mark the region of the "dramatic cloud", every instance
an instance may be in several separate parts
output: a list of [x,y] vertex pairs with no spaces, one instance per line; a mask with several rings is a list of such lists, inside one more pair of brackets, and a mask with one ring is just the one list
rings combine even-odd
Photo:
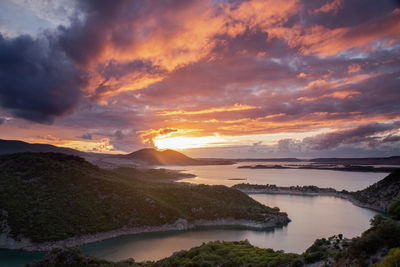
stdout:
[[154,138],[160,136],[166,136],[170,134],[179,131],[176,129],[162,128],[164,129],[159,129],[155,130],[153,129],[147,130],[142,132],[140,136],[144,144],[145,144],[149,145],[153,147],[155,146],[154,142]]
[[303,143],[309,146],[313,149],[320,150],[324,150],[337,147],[340,145],[353,144],[359,144],[365,142],[367,142],[372,145],[376,145],[379,141],[388,142],[388,141],[393,142],[397,140],[398,136],[390,135],[386,137],[379,136],[378,134],[383,134],[394,131],[398,131],[400,128],[400,122],[393,123],[373,123],[365,125],[360,126],[353,129],[332,132],[321,134],[312,137],[304,138]]
[[[397,125],[400,120],[399,92],[400,62],[400,7],[397,1],[351,0],[308,1],[304,0],[260,0],[216,1],[175,0],[171,1],[88,0],[78,1],[52,0],[38,4],[34,1],[10,0],[5,4],[18,6],[20,11],[42,22],[27,28],[28,33],[45,25],[51,25],[35,36],[22,35],[7,21],[1,22],[0,51],[0,117],[7,118],[7,123],[2,125],[2,134],[6,137],[17,131],[23,140],[36,135],[36,141],[47,141],[39,131],[45,131],[54,136],[60,136],[60,140],[49,140],[54,143],[106,151],[119,150],[129,151],[142,146],[185,147],[217,147],[227,153],[232,146],[256,153],[302,153],[335,149],[360,144],[366,150],[398,145]],[[20,18],[20,25],[29,23]],[[53,123],[50,129],[43,126]],[[38,125],[26,121],[43,123]]]
[[82,134],[84,135],[80,136],[80,138],[88,140],[92,140],[92,134],[88,133],[85,133],[87,134]]
[[33,39],[28,36],[22,36],[12,39],[7,39],[0,35],[0,104],[11,112],[15,116],[38,122],[47,123],[51,123],[56,116],[60,116],[72,110],[77,103],[81,95],[81,88],[85,85],[84,74],[76,70],[72,62],[67,58],[63,52],[56,49],[53,46],[52,40],[44,38],[38,39]]

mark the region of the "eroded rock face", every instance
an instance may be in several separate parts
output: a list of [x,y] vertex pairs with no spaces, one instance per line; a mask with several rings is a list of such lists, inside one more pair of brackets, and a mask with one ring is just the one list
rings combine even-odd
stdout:
[[11,230],[7,222],[8,212],[5,210],[0,209],[0,247],[3,246],[12,246],[15,242],[15,240],[14,239],[10,237]]
[[8,216],[8,212],[4,209],[0,209],[0,248],[20,249],[20,248],[25,246],[26,245],[30,242],[29,239],[25,238],[17,237],[19,238],[14,238],[11,234],[11,229],[8,224],[7,220]]
[[396,200],[400,198],[400,170],[393,172],[389,175],[380,181],[374,184],[363,190],[352,193],[353,198],[359,202],[363,203],[366,207],[370,207],[376,209],[386,211],[390,204]]

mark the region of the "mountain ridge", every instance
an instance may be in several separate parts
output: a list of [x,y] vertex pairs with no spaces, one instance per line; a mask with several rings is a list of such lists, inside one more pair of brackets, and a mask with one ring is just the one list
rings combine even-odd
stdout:
[[168,149],[161,151],[157,150],[153,148],[144,148],[123,156],[124,158],[128,158],[132,160],[138,161],[150,165],[198,165],[204,163],[204,162],[189,157],[184,154],[174,150]]
[[27,152],[51,152],[68,154],[69,155],[84,156],[86,153],[75,149],[69,148],[60,147],[48,144],[30,143],[18,140],[10,140],[0,139],[0,155]]

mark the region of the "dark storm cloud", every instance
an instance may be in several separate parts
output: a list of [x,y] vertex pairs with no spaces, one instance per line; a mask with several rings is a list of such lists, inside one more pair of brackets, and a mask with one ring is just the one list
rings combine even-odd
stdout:
[[14,116],[42,123],[51,123],[55,117],[66,113],[72,111],[81,96],[80,88],[85,85],[84,74],[76,69],[71,61],[67,58],[63,52],[54,48],[51,40],[45,37],[34,39],[29,36],[20,36],[16,38],[9,39],[0,35],[0,102],[1,106],[9,110]]
[[[400,1],[396,0],[386,0],[382,1],[370,0],[330,0],[326,1],[314,0],[302,0],[302,8],[297,17],[294,17],[291,22],[296,22],[301,19],[302,24],[306,26],[311,26],[317,24],[330,28],[347,27],[352,27],[365,22],[376,18],[391,12],[395,8],[400,6]],[[321,7],[325,6],[325,8],[330,4],[331,9],[326,9],[322,11]]]
[[92,134],[91,133],[87,133],[82,135],[79,137],[86,140],[92,140]]
[[[303,139],[303,144],[304,144],[315,150],[325,150],[337,147],[341,145],[358,144],[365,142],[369,142],[371,146],[374,146],[382,140],[384,143],[386,138],[381,138],[374,136],[378,134],[383,134],[392,131],[398,130],[400,127],[400,121],[392,123],[372,123],[365,125],[360,126],[352,129],[332,132],[321,134]],[[389,141],[391,137],[394,142],[398,137],[389,136]]]
[[[194,1],[184,1],[180,0],[170,1],[140,1],[118,0],[113,1],[97,0],[79,1],[80,9],[85,15],[85,19],[75,18],[70,27],[59,26],[60,37],[59,42],[60,45],[74,61],[84,65],[97,58],[108,45],[122,50],[132,48],[131,46],[137,41],[141,41],[148,36],[138,36],[134,33],[142,26],[146,27],[149,35],[154,31],[160,30],[156,27],[163,27],[163,34],[167,35],[174,32],[175,27],[170,25],[171,21],[163,20],[163,16],[173,10],[177,11],[181,8],[190,5]],[[151,18],[156,24],[152,27],[148,25],[139,25],[145,20]]]
[[[60,26],[55,31],[35,38],[24,36],[0,39],[0,105],[15,116],[38,122],[49,123],[56,117],[75,110],[76,112],[59,120],[59,125],[70,129],[79,128],[74,137],[94,141],[98,138],[110,139],[110,143],[121,149],[130,145],[154,145],[151,140],[158,136],[178,135],[183,130],[197,130],[196,134],[205,136],[217,134],[229,136],[286,132],[303,132],[330,129],[337,131],[311,138],[302,142],[290,139],[281,140],[276,148],[279,152],[299,151],[306,146],[319,149],[349,144],[356,140],[372,146],[378,143],[393,143],[399,136],[395,134],[377,140],[373,135],[358,131],[359,139],[349,136],[353,133],[336,130],[354,123],[397,120],[400,111],[398,90],[400,71],[398,21],[400,14],[395,1],[353,0],[283,0],[279,2],[268,0],[224,1],[173,1],[86,0],[77,2],[78,11],[67,26]],[[261,143],[253,142],[255,151],[260,151]],[[231,109],[243,106],[249,108]]]
[[0,125],[4,123],[5,121],[5,119],[4,118],[0,118]]

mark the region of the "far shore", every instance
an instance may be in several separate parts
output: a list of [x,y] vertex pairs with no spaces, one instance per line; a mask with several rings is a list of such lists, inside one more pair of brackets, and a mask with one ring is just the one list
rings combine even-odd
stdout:
[[32,252],[49,251],[55,248],[59,248],[69,246],[79,246],[122,236],[146,233],[150,233],[174,231],[179,231],[190,230],[202,227],[217,227],[232,226],[243,227],[251,229],[268,229],[285,226],[290,221],[285,214],[273,216],[269,221],[262,222],[240,219],[233,219],[203,220],[198,220],[190,222],[184,219],[178,219],[175,223],[156,226],[121,227],[122,228],[104,232],[73,237],[63,240],[51,242],[33,243],[29,239],[25,238],[21,240],[17,240],[4,236],[4,234],[0,236],[0,249],[8,249],[28,251]]
[[366,208],[380,212],[386,212],[382,208],[367,203],[363,203],[354,198],[351,192],[345,190],[339,191],[332,188],[321,188],[314,186],[300,186],[282,187],[274,185],[264,185],[242,184],[238,184],[233,186],[233,187],[247,194],[277,194],[286,195],[309,196],[328,196],[340,198],[347,200],[359,207]]
[[243,169],[284,169],[299,170],[297,169],[304,170],[322,170],[339,171],[362,172],[387,173],[390,173],[396,170],[400,169],[399,167],[381,167],[367,166],[351,165],[345,166],[317,164],[301,165],[263,165],[260,164],[256,165],[249,165],[239,166],[236,168]]

